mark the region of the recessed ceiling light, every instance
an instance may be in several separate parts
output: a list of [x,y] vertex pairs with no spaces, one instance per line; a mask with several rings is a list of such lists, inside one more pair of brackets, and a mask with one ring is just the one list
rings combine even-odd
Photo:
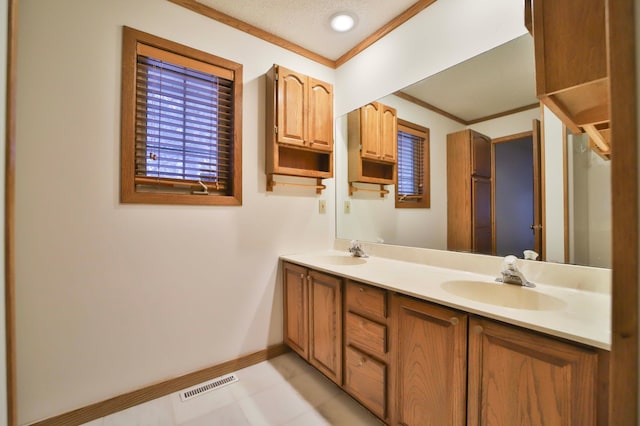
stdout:
[[346,12],[340,12],[333,15],[330,20],[330,24],[333,29],[338,32],[344,32],[348,31],[354,27],[356,20],[354,15],[350,13]]

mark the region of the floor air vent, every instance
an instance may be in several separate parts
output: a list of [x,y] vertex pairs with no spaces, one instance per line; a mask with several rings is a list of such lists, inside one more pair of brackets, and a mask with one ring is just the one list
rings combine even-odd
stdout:
[[238,381],[239,380],[235,374],[231,374],[222,376],[194,386],[190,388],[180,391],[180,397],[183,402],[196,397],[203,394],[220,388],[227,385]]

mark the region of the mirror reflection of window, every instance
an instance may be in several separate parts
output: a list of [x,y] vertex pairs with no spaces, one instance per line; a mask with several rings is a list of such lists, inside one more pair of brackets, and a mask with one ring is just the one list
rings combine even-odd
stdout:
[[396,197],[395,208],[430,208],[429,160],[429,129],[404,120],[399,119],[398,124]]

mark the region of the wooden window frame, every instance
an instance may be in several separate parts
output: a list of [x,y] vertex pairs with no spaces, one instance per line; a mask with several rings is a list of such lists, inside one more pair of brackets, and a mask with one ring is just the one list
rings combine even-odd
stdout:
[[[395,208],[430,208],[430,132],[428,128],[418,125],[402,119],[398,119],[398,133],[400,131],[414,135],[424,139],[423,160],[423,193],[421,197],[417,199],[413,197],[407,200],[398,193],[399,187],[398,173],[399,167],[396,167],[395,203]],[[398,152],[397,154],[398,162],[400,157]]]
[[[242,90],[243,86],[242,73],[243,69],[242,65],[193,48],[124,26],[123,31],[121,104],[121,162],[120,199],[121,203],[192,205],[218,205],[235,206],[242,205]],[[228,191],[224,194],[214,193],[207,195],[200,195],[189,192],[145,192],[137,190],[135,180],[136,85],[138,46],[147,46],[162,51],[169,57],[179,58],[186,64],[192,63],[195,67],[203,63],[214,68],[222,69],[233,77],[233,126],[231,148],[231,166]],[[194,186],[194,190],[202,189]]]

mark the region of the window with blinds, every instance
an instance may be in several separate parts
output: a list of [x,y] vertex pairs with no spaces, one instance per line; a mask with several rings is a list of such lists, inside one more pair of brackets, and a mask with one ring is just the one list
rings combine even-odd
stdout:
[[196,204],[241,204],[241,165],[239,128],[241,81],[241,65],[125,27],[123,55],[123,114],[121,199],[125,202]]
[[397,165],[396,208],[430,208],[429,173],[429,129],[403,120],[398,120]]

